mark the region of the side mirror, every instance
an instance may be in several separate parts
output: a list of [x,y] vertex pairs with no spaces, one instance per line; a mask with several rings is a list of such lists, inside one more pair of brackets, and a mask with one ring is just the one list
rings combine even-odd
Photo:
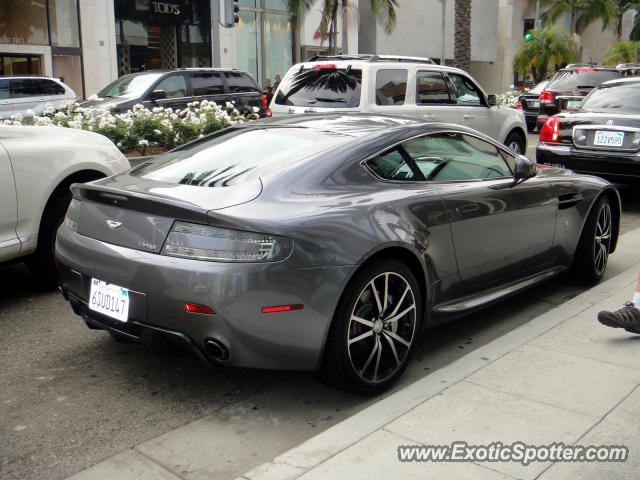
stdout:
[[499,101],[496,95],[494,94],[490,94],[492,95],[488,95],[487,100],[489,106],[495,106],[499,105]]
[[536,175],[536,168],[534,163],[530,159],[523,155],[519,155],[516,159],[514,177],[516,181],[521,179],[525,180],[532,177]]
[[150,97],[151,100],[154,101],[162,99],[166,99],[166,92],[163,90],[155,90],[151,92]]

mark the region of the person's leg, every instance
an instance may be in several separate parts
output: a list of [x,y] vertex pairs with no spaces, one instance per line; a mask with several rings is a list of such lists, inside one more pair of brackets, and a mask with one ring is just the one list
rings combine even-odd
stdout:
[[626,302],[622,308],[614,312],[604,311],[599,312],[597,317],[600,323],[613,328],[623,328],[628,331],[634,333],[640,333],[640,276],[639,276],[635,294],[632,302]]

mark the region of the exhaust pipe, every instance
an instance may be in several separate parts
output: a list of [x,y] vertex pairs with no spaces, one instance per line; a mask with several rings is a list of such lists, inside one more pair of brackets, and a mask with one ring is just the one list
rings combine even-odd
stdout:
[[229,359],[230,355],[229,350],[223,342],[217,339],[211,338],[207,338],[204,343],[205,347],[206,354],[215,360],[220,361],[225,361]]

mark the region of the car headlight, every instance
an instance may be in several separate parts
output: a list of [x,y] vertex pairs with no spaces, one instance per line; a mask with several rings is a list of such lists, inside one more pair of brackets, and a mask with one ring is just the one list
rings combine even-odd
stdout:
[[266,234],[243,231],[175,221],[162,250],[162,254],[172,256],[199,260],[229,262],[272,262],[285,259],[291,253],[292,241],[284,237]]
[[77,225],[80,208],[80,201],[74,198],[73,198],[70,203],[68,208],[63,222],[66,227],[75,232],[77,232]]

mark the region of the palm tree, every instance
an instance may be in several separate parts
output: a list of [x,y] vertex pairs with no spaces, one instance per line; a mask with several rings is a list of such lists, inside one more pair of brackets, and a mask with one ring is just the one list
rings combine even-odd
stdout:
[[[322,37],[329,36],[329,49],[333,55],[335,48],[335,37],[337,22],[337,17],[339,12],[344,12],[348,6],[348,0],[322,0],[322,13],[321,22],[318,30]],[[398,0],[370,0],[372,10],[383,17],[385,33],[389,34],[394,30],[397,20],[397,16]],[[296,21],[302,20],[305,16],[317,2],[317,0],[286,0],[289,8],[289,11]]]
[[618,43],[622,41],[622,23],[624,14],[628,11],[633,9],[636,10],[640,10],[640,0],[609,0],[609,4],[610,12],[611,16],[615,19],[615,23]]
[[513,62],[513,68],[520,73],[526,73],[529,69],[532,72],[535,84],[545,79],[550,64],[556,66],[564,64],[571,61],[576,57],[575,46],[570,37],[564,32],[552,26],[548,28],[537,28],[530,31],[531,35],[530,39],[523,42],[521,49],[515,56]]
[[471,64],[471,0],[455,0],[455,19],[454,28],[455,32],[454,45],[454,51],[455,65],[469,72]]
[[632,41],[626,42],[617,42],[610,46],[604,53],[604,63],[609,64],[632,63],[637,62],[640,57],[640,42]]
[[570,35],[575,41],[575,35],[582,33],[594,20],[601,19],[603,26],[603,30],[609,26],[612,16],[610,0],[543,0],[542,5],[551,7],[543,14],[543,19],[548,23],[553,23],[568,13],[571,19],[570,26]]

